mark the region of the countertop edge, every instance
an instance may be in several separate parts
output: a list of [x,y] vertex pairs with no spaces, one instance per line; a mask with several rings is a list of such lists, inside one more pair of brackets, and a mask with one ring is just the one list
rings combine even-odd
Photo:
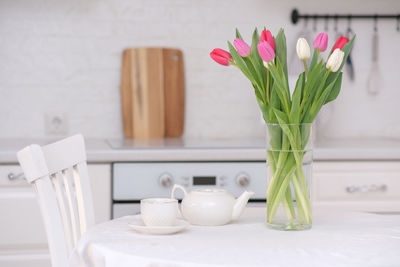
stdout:
[[[266,161],[266,156],[265,149],[257,148],[240,148],[218,149],[139,149],[127,149],[115,150],[111,149],[87,149],[87,162],[92,163],[134,162],[176,161]],[[364,149],[331,149],[315,148],[313,152],[313,157],[314,161],[400,161],[400,151],[385,149],[380,150]],[[13,164],[17,163],[16,151],[0,151],[0,164]]]

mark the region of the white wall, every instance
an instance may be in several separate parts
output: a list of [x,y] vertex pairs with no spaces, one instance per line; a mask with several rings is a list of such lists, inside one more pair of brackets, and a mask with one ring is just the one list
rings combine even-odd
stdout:
[[[293,26],[289,21],[289,13],[295,5],[303,12],[384,13],[400,12],[400,1],[316,1],[288,1],[254,0],[250,1],[228,0],[210,1],[169,0],[67,1],[41,0],[1,0],[0,8],[0,137],[45,137],[44,113],[64,113],[68,115],[70,133],[81,132],[88,137],[122,137],[120,105],[120,70],[122,50],[129,47],[142,46],[157,46],[178,47],[184,51],[186,68],[186,137],[260,137],[264,135],[257,106],[249,83],[236,69],[221,67],[210,60],[208,53],[215,47],[226,48],[226,40],[233,39],[235,26],[240,29],[245,37],[249,37],[254,26],[266,26],[276,33],[280,26],[286,27],[289,49],[294,49],[293,41],[303,26]],[[365,88],[370,64],[372,21],[355,21],[351,24],[358,36],[353,55],[356,72],[356,83],[344,81],[342,94],[334,105],[334,112],[324,112],[321,135],[330,137],[389,136],[400,136],[399,109],[397,102],[400,97],[398,73],[400,34],[395,28],[395,22],[379,22],[379,32],[381,39],[379,52],[382,75],[381,93],[375,98],[368,95]],[[338,27],[344,32],[347,23],[343,22]],[[323,31],[323,21],[318,26],[318,31]],[[331,29],[331,37],[335,35]]]

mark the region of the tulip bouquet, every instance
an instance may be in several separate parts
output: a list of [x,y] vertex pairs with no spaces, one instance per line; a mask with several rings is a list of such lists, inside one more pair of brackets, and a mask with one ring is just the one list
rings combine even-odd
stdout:
[[314,51],[310,62],[307,61],[311,56],[310,46],[304,38],[300,38],[297,43],[296,49],[299,59],[304,63],[304,72],[300,73],[292,95],[289,91],[286,38],[282,28],[275,37],[266,28],[259,34],[257,28],[253,32],[251,46],[245,42],[238,30],[236,30],[236,38],[232,43],[228,41],[229,52],[218,48],[214,49],[210,54],[211,58],[221,65],[232,65],[238,68],[250,81],[254,89],[255,95],[267,126],[269,136],[268,145],[271,149],[267,151],[267,157],[272,174],[267,191],[267,222],[272,225],[279,205],[284,208],[288,221],[298,220],[305,225],[311,225],[311,207],[309,193],[303,169],[303,158],[307,151],[307,146],[310,136],[310,127],[322,106],[336,99],[340,91],[342,80],[342,74],[341,70],[352,47],[355,36],[350,40],[345,37],[340,37],[327,55],[327,60],[324,59],[322,53],[327,49],[328,37],[326,33],[319,34],[313,43]]

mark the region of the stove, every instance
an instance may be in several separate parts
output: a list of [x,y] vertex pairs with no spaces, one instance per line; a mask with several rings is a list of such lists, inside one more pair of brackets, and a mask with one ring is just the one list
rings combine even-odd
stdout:
[[[201,188],[214,188],[225,189],[237,197],[245,190],[249,190],[255,192],[248,205],[265,205],[266,179],[266,160],[241,160],[239,156],[235,161],[230,156],[228,161],[222,158],[210,160],[194,160],[195,156],[188,160],[171,160],[155,161],[115,162],[113,166],[113,177],[112,181],[113,189],[112,195],[113,201],[113,218],[140,213],[140,199],[152,197],[170,197],[171,191],[174,184],[179,184],[185,187],[188,191]],[[264,140],[189,140],[172,138],[172,139],[136,140],[130,139],[121,139],[107,140],[112,148],[124,150],[129,149],[142,150],[161,149],[168,153],[175,153],[181,150],[190,150],[190,153],[209,151],[222,150],[239,152],[251,149],[264,149]],[[175,195],[179,198],[184,197],[180,191]]]

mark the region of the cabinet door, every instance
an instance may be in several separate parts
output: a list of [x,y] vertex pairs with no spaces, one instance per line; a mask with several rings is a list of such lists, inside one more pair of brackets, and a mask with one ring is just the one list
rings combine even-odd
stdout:
[[342,203],[352,207],[357,206],[365,210],[396,210],[400,211],[400,162],[354,162],[348,161],[346,162],[315,162],[313,166],[313,198],[316,203]]
[[88,169],[90,180],[92,192],[93,201],[95,216],[95,222],[98,223],[110,220],[111,218],[111,164],[89,164]]
[[[0,266],[50,266],[50,258],[47,246],[47,239],[39,207],[34,190],[26,181],[22,176],[18,176],[22,171],[18,165],[0,165],[0,212],[1,216],[0,223]],[[111,209],[111,166],[108,164],[89,164],[88,169],[90,178],[95,214],[96,223],[102,222],[110,219]]]

